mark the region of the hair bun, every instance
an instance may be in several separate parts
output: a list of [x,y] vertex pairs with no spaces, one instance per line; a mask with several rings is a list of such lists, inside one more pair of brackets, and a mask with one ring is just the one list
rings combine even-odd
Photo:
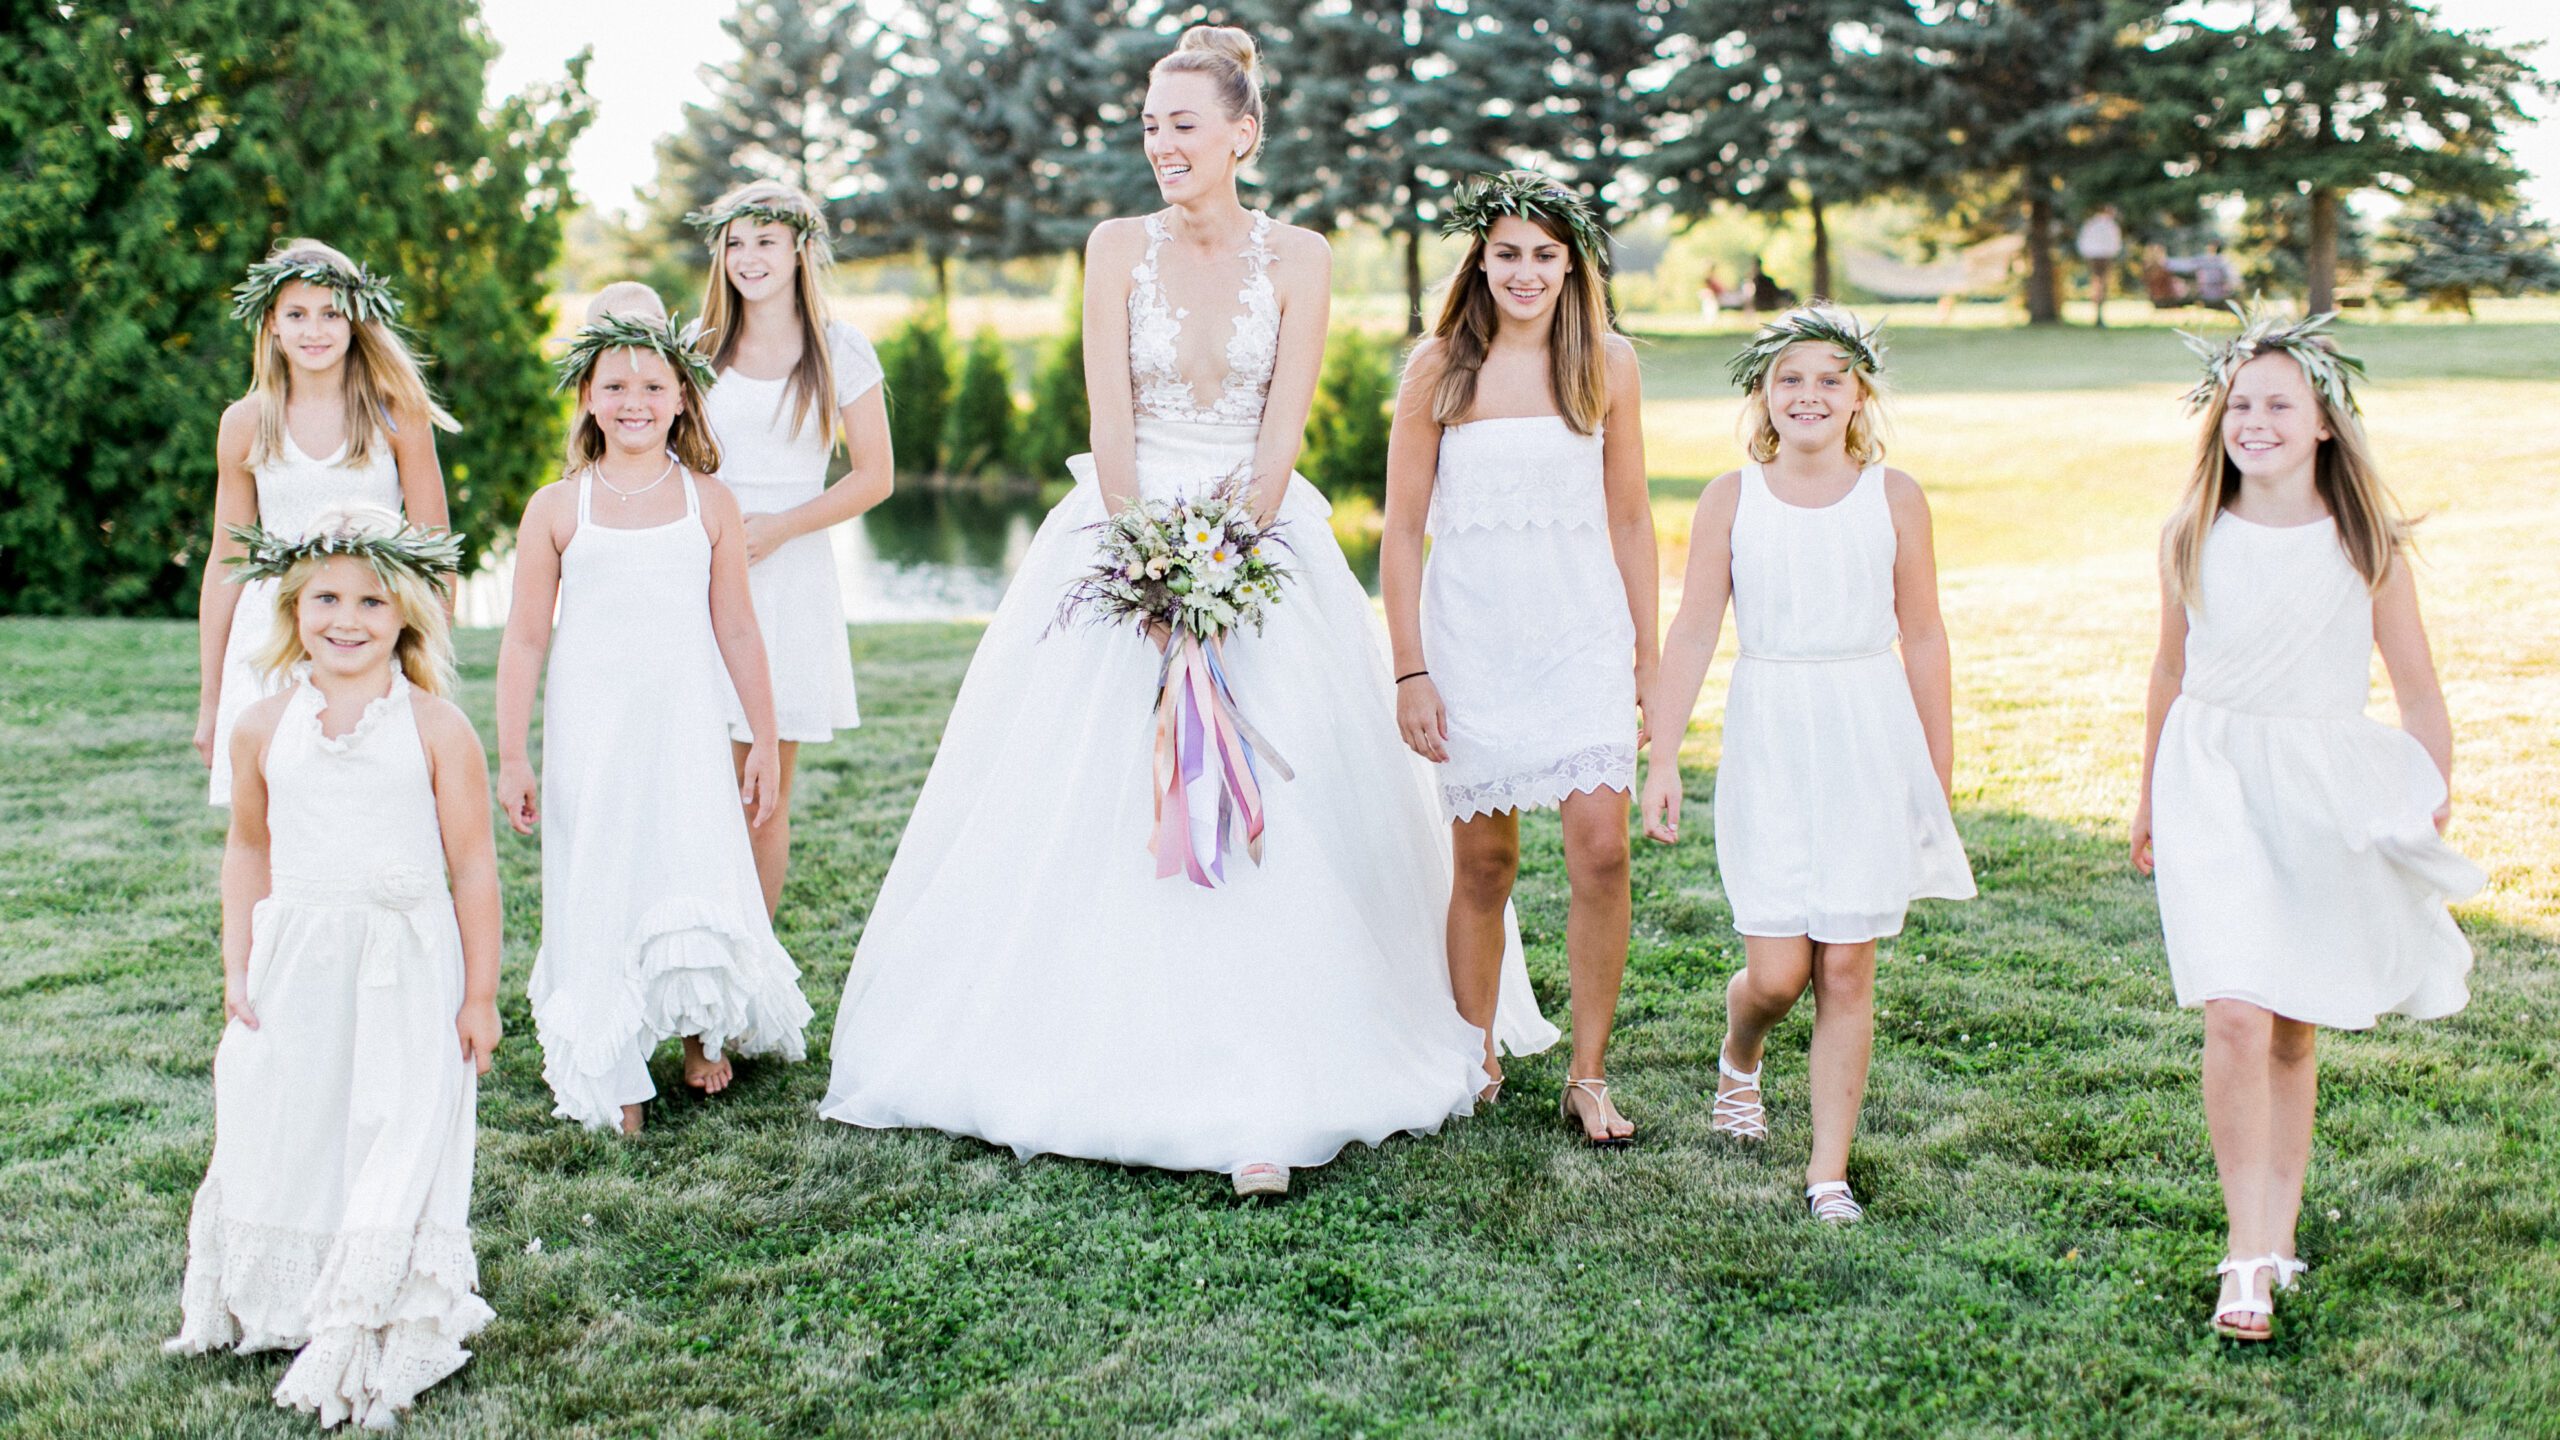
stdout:
[[1217,55],[1232,61],[1249,77],[1256,74],[1258,67],[1258,49],[1250,34],[1237,26],[1192,25],[1184,31],[1177,47],[1177,51],[1199,51]]

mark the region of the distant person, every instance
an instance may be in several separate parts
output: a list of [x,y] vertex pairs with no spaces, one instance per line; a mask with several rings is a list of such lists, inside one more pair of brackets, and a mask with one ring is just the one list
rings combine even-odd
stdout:
[[1761,259],[1755,255],[1752,264],[1752,272],[1747,286],[1748,300],[1745,310],[1754,316],[1761,311],[1782,312],[1796,305],[1798,300],[1796,293],[1779,286],[1766,270]]
[[2123,233],[2114,206],[2102,205],[2085,220],[2077,235],[2075,249],[2088,268],[2097,328],[2104,328],[2104,309],[2109,272],[2123,252]]
[[1739,292],[1730,289],[1723,283],[1719,269],[1711,265],[1705,273],[1700,290],[1702,314],[1711,318],[1722,310],[1742,307]]
[[2192,289],[2173,268],[2164,246],[2154,243],[2144,249],[2142,274],[2147,296],[2155,309],[2173,309],[2189,304]]
[[2198,302],[2207,306],[2227,305],[2237,293],[2240,283],[2238,271],[2219,243],[2211,243],[2197,263],[2195,271],[2195,289]]

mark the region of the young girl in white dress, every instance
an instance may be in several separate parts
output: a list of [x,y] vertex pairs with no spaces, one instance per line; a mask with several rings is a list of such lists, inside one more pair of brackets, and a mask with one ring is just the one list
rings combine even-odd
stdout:
[[[2209,376],[2189,397],[2207,413],[2195,472],[2163,536],[2161,637],[2147,697],[2143,792],[2131,828],[2132,863],[2155,877],[2177,1002],[2205,1010],[2204,1100],[2229,1226],[2213,1329],[2239,1341],[2270,1337],[2275,1292],[2297,1282],[2296,1223],[2309,1159],[2315,1102],[2314,1028],[2367,1029],[2384,1013],[2435,1019],[2464,1007],[2471,952],[2445,905],[2478,892],[2486,877],[2439,837],[2448,814],[2453,735],[2420,618],[2404,523],[2377,473],[2350,388],[2350,368],[2326,336],[2327,315],[2291,325],[2260,314],[2226,347],[2205,347]],[[2378,647],[2392,683],[2401,729],[2366,717],[2371,656]]]
[[222,872],[224,1029],[215,1061],[215,1145],[189,1221],[182,1327],[168,1351],[300,1349],[274,1392],[277,1403],[377,1429],[469,1358],[461,1344],[487,1323],[468,1226],[477,1082],[497,1045],[501,914],[482,744],[451,701],[452,664],[441,578],[459,563],[458,539],[408,528],[389,510],[356,506],[306,515],[302,534],[243,530],[234,547],[273,593],[267,647],[246,662],[290,677],[287,689],[248,706],[231,731],[236,790]]
[[284,684],[253,661],[269,648],[274,582],[231,585],[229,563],[241,553],[231,528],[254,524],[281,536],[298,536],[325,507],[364,503],[399,510],[420,525],[443,527],[449,514],[432,432],[461,428],[433,399],[417,363],[394,324],[401,308],[385,282],[338,251],[313,239],[292,239],[275,248],[235,290],[234,314],[253,330],[253,376],[250,391],[224,411],[217,434],[217,477],[212,534],[199,601],[200,698],[194,745],[210,772],[210,803],[229,804],[232,790],[229,735],[241,712]]
[[[1443,812],[1451,823],[1455,874],[1446,930],[1452,982],[1462,1016],[1490,1032],[1503,960],[1505,914],[1518,868],[1520,812],[1559,808],[1571,895],[1568,943],[1574,1044],[1559,1109],[1591,1145],[1623,1146],[1636,1135],[1610,1099],[1604,1065],[1630,937],[1628,807],[1635,778],[1639,697],[1652,678],[1659,583],[1640,425],[1640,382],[1633,347],[1610,330],[1604,292],[1606,241],[1580,198],[1530,171],[1490,179],[1458,197],[1443,230],[1473,239],[1436,325],[1407,363],[1391,438],[1380,576],[1392,645],[1399,727],[1408,746],[1435,765]],[[1499,1058],[1485,1057],[1498,1091]]]
[[[701,319],[688,333],[718,376],[705,410],[724,462],[722,478],[741,507],[751,595],[772,677],[779,776],[766,821],[750,830],[768,913],[777,908],[788,866],[791,804],[798,748],[860,724],[841,590],[828,530],[876,506],[891,494],[893,467],[879,362],[870,341],[847,322],[830,319],[821,279],[831,260],[823,212],[804,191],[779,182],[757,181],[734,190],[693,218],[713,252]],[[732,701],[729,723],[738,778],[743,785],[752,734],[743,706]],[[830,485],[825,474],[840,439],[850,463]]]
[[1711,1128],[1740,1142],[1768,1136],[1760,1075],[1764,1039],[1810,985],[1817,1006],[1807,1076],[1813,1133],[1804,1194],[1813,1217],[1838,1224],[1863,1217],[1846,1172],[1872,1052],[1876,941],[1899,933],[1912,900],[1973,897],[1976,887],[1951,817],[1952,737],[1950,658],[1938,604],[1930,512],[1916,480],[1881,463],[1878,338],[1848,313],[1821,304],[1790,311],[1761,329],[1733,366],[1747,397],[1744,424],[1750,463],[1711,482],[1697,505],[1681,606],[1665,638],[1643,811],[1649,837],[1675,844],[1682,796],[1678,752],[1730,600],[1740,647],[1728,694],[1714,800],[1716,860],[1747,962],[1731,981]]
[[[498,671],[499,807],[522,835],[543,824],[543,935],[528,989],[557,1115],[593,1128],[641,1129],[643,1104],[656,1094],[647,1061],[663,1039],[682,1038],[685,1083],[710,1096],[729,1086],[732,1055],[802,1057],[810,1008],[797,990],[798,970],[773,935],[750,848],[749,825],[768,820],[779,786],[770,680],[749,594],[742,516],[713,473],[721,459],[702,418],[707,369],[675,333],[653,291],[626,281],[599,294],[561,367],[579,402],[563,479],[536,492],[519,530],[514,593]],[[740,782],[728,761],[727,709],[732,691],[748,715],[753,738]],[[538,784],[526,740],[545,651],[543,765]]]

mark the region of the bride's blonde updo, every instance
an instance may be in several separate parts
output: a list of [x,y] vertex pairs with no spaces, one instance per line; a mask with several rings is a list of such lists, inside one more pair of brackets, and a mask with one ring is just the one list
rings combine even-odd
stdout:
[[1229,119],[1251,118],[1255,128],[1254,149],[1260,149],[1264,126],[1264,110],[1259,71],[1259,54],[1254,40],[1245,30],[1231,26],[1193,25],[1184,31],[1175,50],[1155,63],[1150,74],[1201,73],[1213,79]]

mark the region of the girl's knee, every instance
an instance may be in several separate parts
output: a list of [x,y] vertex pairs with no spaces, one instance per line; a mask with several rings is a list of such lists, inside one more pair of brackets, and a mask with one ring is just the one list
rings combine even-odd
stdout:
[[2307,1064],[2313,1059],[2317,1028],[2309,1023],[2276,1017],[2269,1029],[2269,1057],[2276,1063],[2288,1066]]
[[2204,1006],[2205,1033],[2208,1044],[2263,1050],[2271,1046],[2276,1019],[2269,1011],[2244,1001],[2228,1000],[2208,1000]]
[[1454,889],[1462,903],[1497,904],[1509,896],[1517,875],[1518,850],[1516,845],[1478,844],[1462,847],[1455,855]]
[[1603,888],[1622,889],[1628,885],[1631,873],[1631,851],[1624,826],[1583,825],[1568,828],[1564,837],[1569,882],[1578,890]]

